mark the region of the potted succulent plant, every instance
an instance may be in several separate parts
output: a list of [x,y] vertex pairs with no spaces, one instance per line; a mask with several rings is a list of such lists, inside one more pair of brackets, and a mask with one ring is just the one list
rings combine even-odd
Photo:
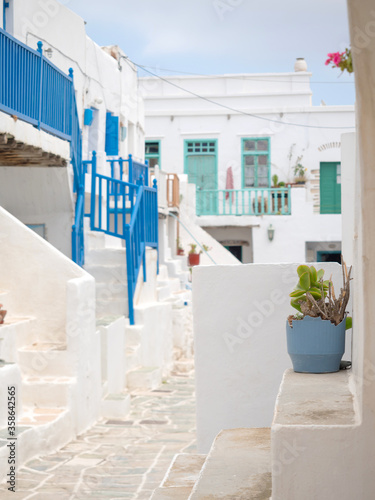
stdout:
[[336,296],[332,280],[323,280],[324,272],[323,268],[317,271],[314,266],[301,265],[297,268],[298,282],[295,288],[291,293],[291,304],[299,313],[289,316],[286,323],[288,353],[292,360],[294,371],[305,373],[327,373],[339,371],[341,359],[345,351],[345,330],[351,328],[351,318],[347,317],[346,309],[350,295],[351,268],[347,270],[344,261],[342,265],[343,273],[343,285],[338,296]]
[[201,252],[198,253],[197,250],[197,244],[190,244],[190,249],[188,255],[188,260],[189,266],[192,266],[199,265],[200,261],[200,254]]

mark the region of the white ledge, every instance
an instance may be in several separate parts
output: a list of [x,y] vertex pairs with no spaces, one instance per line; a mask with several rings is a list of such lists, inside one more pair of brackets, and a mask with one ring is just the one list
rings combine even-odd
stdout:
[[273,426],[341,426],[358,424],[355,396],[351,391],[349,382],[351,371],[343,370],[336,373],[324,374],[308,374],[296,373],[292,370],[287,370],[284,375],[276,403]]

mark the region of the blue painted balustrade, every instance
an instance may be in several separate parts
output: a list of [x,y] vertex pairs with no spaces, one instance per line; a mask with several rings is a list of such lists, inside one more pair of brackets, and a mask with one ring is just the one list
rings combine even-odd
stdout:
[[67,75],[43,56],[43,49],[42,42],[38,42],[38,49],[34,50],[16,39],[0,27],[0,110],[12,115],[62,139],[69,141],[71,148],[71,159],[74,175],[74,191],[76,195],[75,220],[72,229],[72,259],[81,266],[84,262],[84,235],[83,231],[84,203],[84,174],[82,160],[82,142],[73,79],[73,69]]
[[[42,42],[38,42],[38,49],[34,50],[19,41],[0,28],[0,111],[14,115],[40,129],[70,142],[74,181],[73,189],[76,197],[75,216],[72,228],[72,259],[81,266],[84,264],[84,215],[89,216],[91,228],[125,240],[128,282],[129,315],[131,324],[134,324],[134,307],[133,302],[136,285],[140,269],[143,263],[144,280],[146,277],[145,252],[147,246],[158,249],[158,209],[156,180],[153,187],[149,187],[149,174],[148,165],[133,160],[131,155],[126,159],[118,158],[109,160],[111,168],[111,176],[99,175],[96,170],[96,154],[94,153],[91,161],[82,161],[82,139],[73,79],[73,69],[69,70],[69,75],[65,74],[43,56]],[[90,214],[84,214],[85,196],[85,174],[88,164],[91,164],[92,176]],[[128,166],[128,183],[124,179],[126,162]]]
[[[146,246],[158,249],[158,212],[157,185],[155,180],[152,188],[146,185],[142,175],[135,184],[111,176],[107,176],[97,173],[96,153],[94,151],[91,162],[91,192],[90,225],[91,230],[105,233],[125,240],[126,252],[128,296],[129,314],[130,323],[134,325],[134,295],[140,270],[143,266],[143,279],[146,280]],[[143,165],[143,170],[148,177],[147,165]],[[116,160],[110,160],[114,166]],[[121,164],[126,161],[122,159]]]

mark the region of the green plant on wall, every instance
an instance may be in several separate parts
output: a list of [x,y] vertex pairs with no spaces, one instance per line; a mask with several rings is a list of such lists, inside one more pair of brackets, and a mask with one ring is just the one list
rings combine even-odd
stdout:
[[[331,278],[328,280],[323,280],[324,272],[323,268],[317,271],[314,266],[301,265],[297,268],[298,282],[294,290],[290,293],[291,301],[291,305],[297,310],[299,314],[289,317],[291,322],[292,319],[301,319],[305,316],[320,317],[324,320],[328,320],[337,325],[346,317],[346,308],[350,295],[351,267],[348,272],[345,262],[342,263],[343,272],[343,286],[338,297],[336,297],[334,286]],[[349,316],[346,320],[346,329],[351,328],[352,324],[352,320]]]

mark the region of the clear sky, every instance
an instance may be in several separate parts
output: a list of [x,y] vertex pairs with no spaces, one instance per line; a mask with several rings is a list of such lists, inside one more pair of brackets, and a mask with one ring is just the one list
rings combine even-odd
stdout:
[[354,75],[341,74],[340,69],[332,69],[324,64],[328,52],[342,51],[349,46],[349,37],[346,4],[344,0],[125,0],[60,0],[68,7],[85,19],[88,35],[100,45],[118,44],[132,60],[163,76],[185,72],[195,74],[254,73],[292,72],[296,57],[305,57],[312,76],[313,103],[318,106],[322,100],[328,105],[354,103]]

